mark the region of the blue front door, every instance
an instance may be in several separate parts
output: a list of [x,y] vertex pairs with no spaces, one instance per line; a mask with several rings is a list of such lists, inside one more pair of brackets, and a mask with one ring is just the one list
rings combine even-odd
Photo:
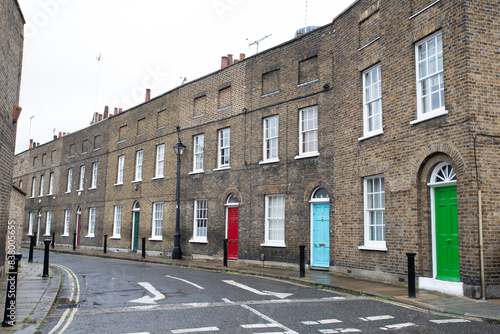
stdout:
[[313,219],[312,248],[312,266],[314,267],[329,268],[330,264],[330,260],[329,223],[329,203],[323,204],[313,204]]

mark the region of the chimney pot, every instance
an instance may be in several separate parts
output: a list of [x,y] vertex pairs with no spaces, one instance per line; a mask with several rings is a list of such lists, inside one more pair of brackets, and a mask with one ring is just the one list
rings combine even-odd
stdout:
[[228,65],[232,65],[233,63],[233,56],[232,54],[228,54]]
[[102,114],[98,114],[98,121],[102,121],[103,117],[103,115]]
[[29,147],[30,149],[33,148],[33,139],[30,139],[30,146]]
[[119,108],[119,111],[117,112],[122,113],[122,108]]
[[147,102],[151,99],[150,98],[151,89],[147,88],[149,89],[146,89],[146,93],[145,102]]
[[62,132],[59,132],[58,134],[58,138],[60,138],[62,136]]
[[226,56],[222,56],[221,59],[221,69],[227,67],[228,65],[228,57]]
[[118,112],[118,108],[114,108],[114,112],[113,115],[116,115]]
[[104,117],[102,118],[107,119],[109,115],[109,113],[108,106],[105,106],[104,113]]

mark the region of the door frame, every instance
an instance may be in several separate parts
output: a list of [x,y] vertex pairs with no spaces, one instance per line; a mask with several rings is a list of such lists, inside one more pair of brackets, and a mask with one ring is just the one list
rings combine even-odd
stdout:
[[[312,193],[310,201],[309,200],[310,206],[310,251],[310,266],[312,267],[313,262],[313,258],[314,232],[314,205],[317,204],[329,204],[329,214],[330,212],[330,199],[329,197],[325,198],[314,198],[315,195],[319,189],[323,189],[327,190],[323,187],[317,187]],[[329,218],[329,220],[329,231],[330,229],[330,225],[331,223]],[[329,253],[329,263],[331,258]],[[330,234],[329,236],[329,241],[330,239]],[[318,268],[322,268],[320,267],[315,267]]]
[[76,246],[79,247],[80,245],[80,238],[81,222],[81,218],[82,214],[81,211],[81,207],[78,207],[76,213],[76,224],[75,228],[76,236]]
[[[138,201],[136,201],[133,206],[132,213],[132,227],[131,244],[131,248],[133,252],[134,250],[134,244],[135,226],[135,215],[138,214],[139,216],[138,230],[140,230],[139,226],[140,224],[140,205]],[[138,250],[139,242],[139,234],[138,237],[137,244],[137,248],[136,252]]]
[[[235,203],[233,202],[229,203],[230,200],[232,196],[239,198],[235,195],[237,194],[230,194],[227,198],[225,205],[224,203],[225,209],[225,237],[223,238],[227,239],[228,237],[228,227],[229,223],[228,218],[229,220],[228,209],[231,208],[239,208],[239,202]],[[238,211],[238,241],[239,239],[239,209]]]

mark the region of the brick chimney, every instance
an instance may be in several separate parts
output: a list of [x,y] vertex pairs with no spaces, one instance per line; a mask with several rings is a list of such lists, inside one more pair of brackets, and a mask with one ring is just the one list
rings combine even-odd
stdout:
[[122,108],[119,108],[118,113],[122,113]]
[[118,112],[118,108],[114,108],[114,112],[113,115],[116,115]]
[[226,56],[222,56],[221,59],[221,69],[227,67],[228,65],[228,57]]
[[30,146],[29,147],[30,149],[33,148],[33,139],[30,139]]
[[145,102],[147,102],[151,99],[150,98],[151,89],[147,88],[149,89],[146,89],[146,93]]
[[228,65],[232,65],[233,63],[233,56],[232,54],[228,54]]
[[108,106],[105,106],[104,111],[104,117],[102,118],[107,119],[109,115],[109,111]]

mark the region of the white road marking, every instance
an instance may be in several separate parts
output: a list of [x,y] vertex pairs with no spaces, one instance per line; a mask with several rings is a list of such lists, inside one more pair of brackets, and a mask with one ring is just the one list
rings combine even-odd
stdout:
[[166,296],[161,293],[149,283],[147,282],[138,282],[139,286],[140,285],[154,295],[153,299],[149,296],[144,296],[140,298],[129,301],[135,303],[152,304],[156,304],[156,300],[161,300],[165,298],[165,297]]
[[361,332],[361,330],[354,328],[339,328],[335,329],[327,329],[319,330],[320,333],[328,334],[341,333],[348,333]]
[[283,299],[292,295],[294,294],[282,293],[267,291],[261,291],[245,285],[234,281],[232,280],[223,280],[223,282],[240,288],[256,294],[258,295],[269,296],[274,296]]
[[168,275],[164,275],[168,278],[170,278],[178,280],[184,282],[193,286],[199,289],[203,290],[205,288],[201,286],[187,280],[181,278],[175,277]]
[[301,321],[302,324],[307,325],[311,325],[328,324],[336,323],[340,323],[343,321],[336,319],[322,319],[324,320],[310,321]]
[[437,324],[452,323],[459,323],[470,322],[469,320],[463,319],[442,319],[438,320],[431,320],[429,321]]
[[320,324],[316,321],[301,321],[302,324],[307,325],[318,325]]
[[382,320],[393,319],[394,317],[390,315],[383,315],[379,316],[375,316],[363,317],[358,318],[364,321],[375,321]]
[[248,329],[255,329],[266,328],[279,327],[279,325],[275,323],[271,323],[267,324],[253,324],[239,325],[243,328]]
[[139,332],[137,333],[124,333],[127,334],[150,334],[150,332]]
[[384,330],[393,329],[399,329],[407,327],[416,326],[414,323],[402,323],[398,324],[388,325],[384,327],[380,327],[380,329]]
[[172,330],[172,333],[176,334],[185,333],[189,333],[206,332],[215,331],[219,331],[219,328],[215,327],[204,327],[202,328],[196,328],[184,329]]
[[221,298],[221,300],[228,304],[236,304],[230,300],[226,298]]
[[[284,332],[287,334],[298,334],[298,333],[277,322],[271,318],[256,310],[246,305],[240,305],[244,308],[250,311],[256,315],[262,318],[267,321],[271,324],[276,325],[275,327],[277,327],[281,328],[286,331]],[[267,334],[265,333],[260,333],[263,334]]]

